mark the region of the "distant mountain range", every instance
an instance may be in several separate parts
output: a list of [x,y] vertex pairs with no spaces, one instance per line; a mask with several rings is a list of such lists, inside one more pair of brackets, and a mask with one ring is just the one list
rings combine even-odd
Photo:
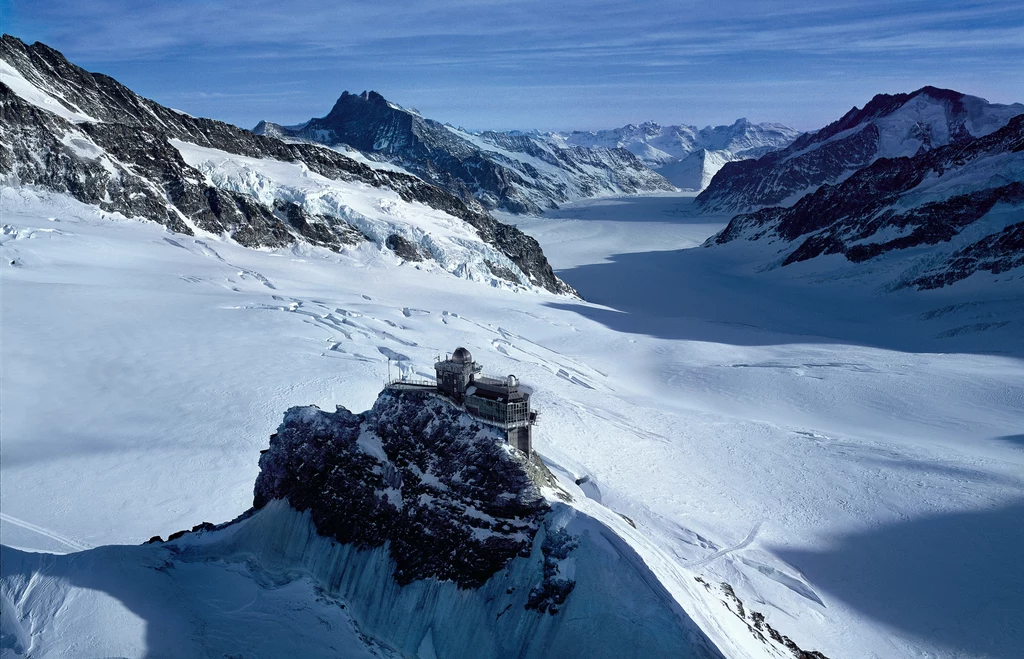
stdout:
[[577,131],[550,135],[556,143],[589,147],[622,148],[628,150],[680,189],[699,191],[706,188],[716,173],[728,162],[760,157],[765,154],[786,147],[801,135],[800,131],[775,123],[754,124],[741,117],[733,125],[699,128],[687,125],[662,126],[653,122],[594,132]]
[[800,133],[779,124],[752,124],[742,118],[730,126],[699,128],[684,125],[664,127],[651,123],[596,132],[545,133],[540,131],[470,132],[423,117],[419,112],[392,103],[373,90],[359,94],[343,93],[328,115],[292,127],[261,121],[253,132],[288,139],[311,141],[334,147],[346,147],[397,165],[457,195],[469,204],[478,203],[485,209],[500,209],[517,213],[537,213],[572,200],[598,196],[672,191],[676,188],[702,190],[724,163],[757,156],[788,145]]
[[[981,272],[997,275],[1024,265],[1024,104],[1001,105],[949,90],[926,87],[909,94],[877,95],[862,109],[856,108],[816,133],[805,135],[785,149],[756,159],[725,166],[695,202],[706,212],[739,211],[724,230],[707,242],[712,247],[745,240],[760,245],[765,266],[785,266],[813,260],[822,268],[835,270],[846,264],[864,264],[858,271],[882,270],[886,287],[938,288]],[[840,262],[824,260],[832,254],[844,257]]]
[[[453,274],[495,282],[538,286],[557,293],[575,293],[555,276],[537,241],[439,187],[393,168],[374,166],[319,145],[281,141],[214,120],[196,118],[141,97],[108,76],[87,72],[42,43],[27,44],[6,34],[0,41],[0,176],[6,185],[28,185],[66,195],[109,212],[155,221],[178,233],[226,236],[245,246],[278,248],[301,243],[334,250],[369,241],[405,260],[433,260]],[[460,237],[446,238],[454,224]],[[437,226],[436,235],[423,226]]]
[[367,91],[360,94],[343,93],[326,117],[312,119],[300,125],[288,127],[263,121],[253,129],[256,134],[317,142],[333,147],[346,146],[395,164],[459,196],[464,202],[485,209],[499,209],[519,213],[536,213],[570,200],[608,194],[627,194],[674,190],[673,186],[626,149],[598,147],[594,148],[560,145],[534,134],[497,132],[471,133],[424,117],[416,111],[391,103],[375,91]]

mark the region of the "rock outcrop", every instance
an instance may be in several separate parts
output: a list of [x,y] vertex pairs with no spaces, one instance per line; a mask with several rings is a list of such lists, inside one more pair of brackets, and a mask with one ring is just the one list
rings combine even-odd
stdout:
[[[275,499],[287,499],[294,509],[309,512],[320,534],[364,549],[387,545],[396,565],[394,577],[400,584],[431,577],[455,582],[464,587],[477,587],[517,556],[528,555],[541,520],[549,508],[527,466],[530,459],[507,445],[502,434],[472,419],[459,407],[432,393],[390,390],[383,393],[370,411],[356,415],[342,408],[330,413],[311,407],[290,409],[260,460],[261,471],[255,486],[254,508],[260,508]],[[532,471],[544,468],[538,461]]]

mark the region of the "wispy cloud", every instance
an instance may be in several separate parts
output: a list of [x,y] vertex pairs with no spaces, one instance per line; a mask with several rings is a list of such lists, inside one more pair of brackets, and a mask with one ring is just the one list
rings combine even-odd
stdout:
[[[1024,98],[1024,26],[1017,3],[1010,1],[895,1],[767,3],[724,0],[713,3],[679,0],[654,2],[465,0],[352,2],[233,0],[218,3],[111,0],[33,2],[15,0],[9,7],[7,24],[20,36],[45,40],[85,66],[114,74],[156,98],[177,98],[193,114],[218,110],[218,116],[248,125],[265,116],[290,121],[325,112],[341,89],[377,88],[394,94],[400,103],[439,110],[445,119],[472,126],[508,124],[511,116],[546,128],[572,121],[592,126],[653,117],[663,121],[730,121],[739,107],[746,116],[778,111],[777,119],[811,127],[819,125],[897,79],[910,85],[972,83],[962,91],[994,94],[1000,101]],[[828,94],[811,94],[819,105],[800,104],[787,97],[796,87],[806,94],[816,84]],[[263,93],[281,81],[297,82],[305,94]],[[504,117],[487,108],[490,99],[499,99]],[[698,97],[718,90],[717,106]],[[625,115],[639,111],[652,113],[641,117]]]

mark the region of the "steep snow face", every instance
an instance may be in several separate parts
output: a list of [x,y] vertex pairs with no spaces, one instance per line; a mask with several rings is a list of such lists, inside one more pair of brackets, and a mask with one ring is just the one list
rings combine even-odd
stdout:
[[[208,237],[225,235],[248,247],[278,248],[299,243],[339,251],[369,239],[384,252],[396,244],[419,244],[414,253],[404,249],[402,259],[431,260],[450,273],[498,285],[536,287],[573,294],[553,273],[536,241],[468,206],[456,197],[398,169],[343,155],[341,151],[254,135],[224,123],[191,117],[142,98],[112,79],[84,71],[41,43],[28,46],[6,34],[0,41],[0,56],[9,85],[0,85],[0,127],[8,138],[0,144],[0,174],[6,185],[33,185],[67,194],[104,210],[155,221],[178,233]],[[298,187],[296,169],[315,180]],[[307,196],[317,191],[324,203],[312,202]],[[436,239],[428,232],[442,226],[446,227]],[[182,159],[189,154],[202,171]],[[370,215],[352,209],[376,207]],[[349,217],[369,232],[360,232]],[[208,149],[205,158],[194,149]]]
[[[739,240],[758,242],[766,264],[787,266],[833,254],[844,255],[846,263],[818,263],[816,267],[847,271],[852,275],[885,271],[885,287],[939,288],[982,272],[1000,276],[1004,282],[1019,277],[1024,255],[1024,114],[1011,120],[1002,128],[981,138],[963,138],[951,145],[924,151],[915,156],[879,160],[835,186],[827,186],[803,198],[790,208],[777,207],[737,216],[707,245],[720,246]],[[882,127],[879,134],[884,137],[889,128]]]
[[[302,163],[287,163],[275,160],[245,157],[176,140],[170,142],[188,165],[202,173],[208,184],[217,189],[250,196],[269,209],[283,203],[298,206],[310,216],[339,218],[381,247],[394,251],[395,236],[400,236],[420,254],[452,274],[498,287],[533,287],[530,280],[509,257],[483,241],[473,227],[460,219],[422,204],[405,202],[398,193],[386,188],[376,188],[359,181],[348,182],[333,180],[311,170]],[[406,249],[399,257],[408,260],[416,260]],[[512,273],[503,277],[495,273]]]
[[668,162],[657,170],[681,189],[699,192],[708,186],[716,173],[728,162],[746,159],[726,150],[714,150],[700,149],[691,153],[681,160]]
[[67,100],[56,98],[43,89],[31,83],[13,66],[4,60],[0,60],[0,82],[8,87],[17,95],[38,108],[45,110],[73,123],[94,122],[98,120],[73,107]]
[[770,123],[754,124],[741,117],[733,125],[702,128],[685,125],[663,126],[653,122],[594,132],[577,131],[548,136],[557,143],[590,147],[621,148],[629,150],[679,188],[698,192],[703,190],[726,162],[758,157],[768,152],[786,147],[799,136],[800,132],[780,124]]
[[389,102],[376,92],[368,91],[361,94],[343,93],[327,116],[310,120],[298,127],[285,127],[263,121],[253,131],[257,133],[312,141],[335,147],[346,145],[375,157],[382,157],[452,192],[471,204],[521,213],[535,213],[570,200],[604,195],[673,190],[672,185],[626,150],[615,148],[558,145],[535,134],[488,132],[474,134],[428,119],[418,113]]
[[697,206],[706,212],[749,212],[766,206],[790,205],[822,185],[840,183],[856,171],[882,158],[907,157],[950,144],[959,144],[988,134],[1006,125],[1010,119],[1024,112],[1024,104],[991,104],[983,99],[948,90],[926,87],[910,94],[878,95],[862,109],[853,108],[844,117],[815,133],[809,133],[782,150],[764,155],[754,161],[726,165],[697,200]]
[[[250,656],[481,658],[580,656],[606,658],[665,656],[712,659],[723,656],[663,589],[634,551],[599,522],[559,501],[524,556],[516,558],[478,588],[465,589],[450,581],[427,578],[400,585],[391,577],[396,565],[384,548],[364,550],[319,536],[309,514],[296,512],[283,501],[274,501],[254,514],[218,530],[193,532],[172,542],[132,547],[105,547],[65,556],[26,553],[3,547],[4,572],[0,582],[8,652],[48,658],[115,654],[124,657],[195,657],[246,652]],[[554,537],[572,537],[571,571],[579,583],[577,592],[554,614],[527,606],[531,589],[545,580],[544,544]]]
[[65,556],[23,552],[0,545],[3,575],[0,579],[0,631],[3,641],[0,651],[5,658],[26,656],[50,659],[109,656],[156,659],[221,656],[275,657],[294,656],[322,658],[399,659],[402,655],[384,648],[361,633],[341,600],[308,576],[292,570],[274,574],[243,556],[219,556],[195,551],[185,557],[179,547],[153,546],[110,546]]

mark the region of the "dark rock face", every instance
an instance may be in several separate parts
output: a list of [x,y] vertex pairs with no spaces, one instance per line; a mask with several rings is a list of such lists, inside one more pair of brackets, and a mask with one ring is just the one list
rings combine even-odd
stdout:
[[986,271],[996,275],[1024,265],[1024,221],[1007,227],[1000,232],[986,237],[959,250],[949,257],[941,267],[934,268],[924,275],[909,283],[921,289],[939,288],[963,279],[976,272]]
[[[862,109],[854,108],[841,118],[817,132],[803,135],[783,150],[770,153],[756,160],[727,163],[694,202],[704,212],[748,212],[764,207],[792,204],[803,195],[825,184],[837,185],[849,174],[867,166],[890,150],[917,145],[917,154],[948,145],[965,144],[1002,126],[1013,116],[1024,112],[1024,105],[1002,106],[949,90],[926,87],[909,94],[877,95]],[[916,111],[911,103],[927,106],[943,116],[942,122],[933,126],[923,112]],[[894,113],[905,110],[904,124],[890,119]]]
[[560,576],[558,561],[568,558],[572,551],[578,547],[578,539],[562,530],[548,532],[542,543],[542,551],[544,555],[544,577],[540,585],[533,588],[529,594],[526,608],[549,613],[554,616],[558,611],[559,606],[564,603],[575,587],[575,581]]
[[[0,130],[6,139],[0,143],[0,174],[13,175],[21,184],[35,185],[69,195],[108,211],[155,221],[178,233],[194,234],[192,227],[229,236],[247,247],[278,247],[301,241],[337,250],[364,237],[342,218],[312,215],[276,204],[270,209],[248,195],[220,190],[205,183],[205,175],[187,164],[168,140],[174,139],[243,156],[304,163],[311,170],[333,180],[356,181],[396,191],[404,201],[418,202],[468,222],[484,240],[513,261],[533,284],[556,293],[576,294],[555,276],[537,242],[513,227],[502,224],[448,192],[407,174],[377,170],[320,145],[288,143],[214,120],[191,117],[141,97],[108,76],[88,72],[68,62],[60,53],[40,43],[28,45],[6,34],[0,40],[0,57],[18,70],[21,75],[69,109],[97,120],[75,123],[26,102],[0,82]],[[89,149],[96,149],[103,154],[90,156]]]
[[401,236],[396,234],[390,234],[385,241],[386,246],[394,252],[398,257],[408,261],[418,262],[423,260],[423,256],[416,247],[416,246]]
[[[1017,116],[1001,129],[980,138],[970,138],[908,158],[880,159],[837,185],[825,185],[788,208],[772,207],[734,217],[726,228],[706,244],[724,244],[738,239],[757,240],[778,238],[794,246],[782,259],[783,266],[830,254],[843,254],[850,262],[863,262],[895,250],[949,242],[990,213],[997,206],[1024,207],[1024,180],[1006,180],[1006,176],[1022,170],[1006,163],[1024,159],[1013,155],[1024,152],[1024,115]],[[1003,272],[1024,263],[1021,223],[1015,223],[966,246],[903,285],[932,289],[957,281],[978,271]],[[943,180],[963,183],[952,187],[969,191],[931,198],[921,187]]]
[[[286,127],[264,121],[254,128],[255,133],[307,140],[333,146],[343,144],[368,154],[376,154],[399,165],[457,196],[472,208],[499,208],[518,213],[535,213],[576,196],[591,196],[604,191],[633,192],[659,190],[673,190],[673,186],[625,149],[559,147],[529,135],[520,133],[484,132],[478,138],[497,149],[488,150],[460,136],[442,124],[390,103],[373,90],[354,95],[345,91],[325,117],[312,119],[300,126]],[[530,163],[533,158],[561,171],[562,177],[542,170]]]
[[530,475],[526,457],[509,449],[500,435],[479,425],[457,407],[438,397],[423,392],[385,391],[370,411],[355,415],[342,408],[332,414],[313,407],[291,408],[260,460],[260,472],[255,485],[254,508],[261,508],[272,500],[287,498],[291,506],[301,511],[309,511],[320,535],[363,548],[379,547],[387,543],[397,565],[394,578],[401,584],[430,577],[453,581],[466,588],[478,587],[516,556],[527,555],[548,506]]

